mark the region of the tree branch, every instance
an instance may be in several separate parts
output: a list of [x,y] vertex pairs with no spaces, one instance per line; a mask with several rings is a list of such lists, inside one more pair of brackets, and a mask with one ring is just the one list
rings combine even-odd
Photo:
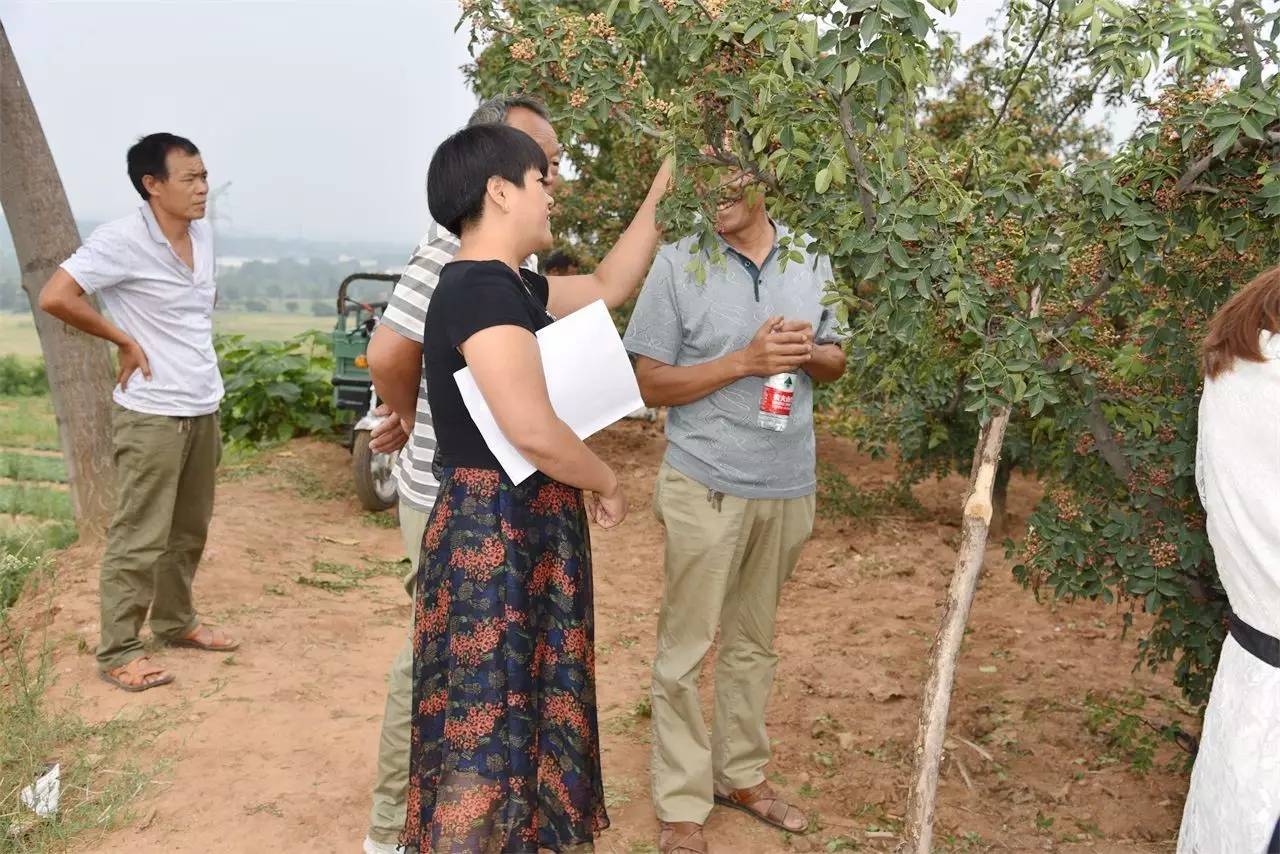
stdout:
[[[1114,435],[1098,401],[1095,396],[1085,407],[1084,420],[1094,439],[1098,451],[1116,476],[1128,487],[1132,471]],[[1089,393],[1084,381],[1077,375],[1072,375],[1071,380],[1083,397],[1087,397]]]
[[1053,329],[1043,334],[1040,339],[1042,343],[1059,338],[1064,334],[1087,313],[1088,309],[1108,292],[1115,283],[1116,275],[1109,269],[1102,275],[1092,291],[1086,296],[1079,307],[1063,317]]
[[846,94],[839,99],[839,112],[842,131],[842,142],[847,157],[855,172],[859,204],[863,213],[864,221],[869,229],[874,228],[877,220],[874,204],[874,199],[870,188],[868,175],[862,155],[855,142],[851,102]]
[[[984,135],[984,139],[990,137],[999,127],[1003,121],[1013,98],[1025,75],[1031,61],[1035,55],[1044,36],[1053,21],[1054,11],[1052,4],[1045,4],[1046,11],[1044,21],[1035,35],[1013,82],[1005,94],[1003,102],[993,122]],[[961,182],[961,187],[967,187],[976,161],[976,148],[970,155],[964,176]]]
[[1229,14],[1235,25],[1236,32],[1242,40],[1246,51],[1260,72],[1263,62],[1258,49],[1255,35],[1245,18],[1243,10],[1244,0],[1236,0],[1229,10]]
[[[1180,193],[1186,193],[1198,180],[1207,171],[1222,157],[1235,155],[1242,152],[1251,144],[1260,144],[1252,139],[1241,139],[1221,154],[1215,155],[1211,152],[1193,162],[1178,180],[1175,185],[1175,190]],[[1280,131],[1267,129],[1264,135],[1266,139],[1274,143],[1280,143]]]
[[664,142],[666,138],[656,129],[637,119],[629,113],[620,109],[614,114],[620,117],[635,130],[644,135]]

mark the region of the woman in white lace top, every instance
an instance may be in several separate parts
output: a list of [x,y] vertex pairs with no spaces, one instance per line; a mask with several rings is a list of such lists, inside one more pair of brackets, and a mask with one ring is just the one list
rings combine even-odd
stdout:
[[1263,273],[1232,298],[1213,318],[1204,348],[1205,385],[1200,405],[1196,476],[1217,568],[1232,610],[1231,633],[1225,641],[1206,714],[1178,844],[1178,854],[1264,854],[1280,841],[1280,762],[1280,590],[1280,266]]

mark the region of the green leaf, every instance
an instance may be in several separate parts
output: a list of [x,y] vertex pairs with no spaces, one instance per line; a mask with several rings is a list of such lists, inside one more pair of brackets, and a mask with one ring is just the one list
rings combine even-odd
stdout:
[[909,263],[909,258],[905,249],[897,240],[890,240],[888,243],[888,249],[890,257],[896,265],[902,268],[908,267]]
[[605,15],[605,20],[612,20],[620,3],[620,0],[612,0],[607,8]]
[[901,239],[905,241],[914,241],[919,239],[919,233],[915,226],[908,220],[897,220],[894,224],[894,230]]
[[[821,59],[817,64],[815,71],[818,78],[824,81],[828,79],[837,68],[840,62],[840,56],[833,54]],[[842,84],[843,80],[838,82]]]
[[908,18],[909,14],[906,9],[895,0],[881,0],[880,6],[892,16],[896,18]]
[[865,65],[862,69],[858,79],[859,85],[871,85],[877,83],[885,78],[887,73],[882,65]]
[[831,170],[833,183],[837,186],[844,186],[847,179],[847,162],[843,152],[834,158],[828,166]]
[[1240,130],[1240,126],[1228,128],[1221,132],[1214,141],[1212,151],[1212,155],[1215,157],[1219,156],[1228,149],[1233,146],[1238,138]]
[[824,168],[819,171],[815,177],[814,187],[816,192],[820,195],[824,194],[830,188],[832,177],[830,168]]
[[861,68],[861,62],[858,60],[853,60],[846,64],[845,69],[846,76],[843,91],[847,92],[856,82],[860,74]]
[[1095,8],[1094,0],[1083,0],[1071,11],[1067,18],[1067,24],[1074,26],[1079,25],[1092,16]]
[[1263,130],[1256,117],[1252,115],[1241,116],[1240,128],[1245,134],[1251,138],[1259,141],[1263,141]]
[[743,39],[744,44],[750,44],[763,33],[768,29],[768,22],[758,22],[747,29]]
[[882,23],[881,18],[869,9],[863,16],[859,30],[860,37],[864,45],[868,45],[873,42],[881,31]]

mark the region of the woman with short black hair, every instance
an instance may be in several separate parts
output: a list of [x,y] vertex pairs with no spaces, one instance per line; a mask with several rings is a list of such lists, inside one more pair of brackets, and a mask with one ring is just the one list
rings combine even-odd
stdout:
[[[433,218],[461,238],[461,249],[442,270],[426,314],[423,343],[424,372],[437,440],[441,487],[424,538],[416,588],[412,751],[404,845],[430,852],[590,851],[596,834],[608,826],[603,794],[595,697],[591,565],[587,514],[605,529],[622,522],[628,508],[618,478],[556,415],[548,399],[535,333],[550,323],[548,280],[520,265],[531,254],[551,247],[545,154],[529,136],[508,126],[480,125],[455,133],[436,150],[428,172],[428,201]],[[504,435],[539,471],[517,486],[505,475],[466,409],[452,374],[467,366]]]
[[1280,266],[1262,273],[1227,302],[1212,319],[1203,351],[1205,382],[1199,410],[1196,482],[1206,513],[1206,528],[1220,579],[1229,601],[1229,635],[1224,642],[1206,714],[1178,842],[1178,854],[1280,854]]

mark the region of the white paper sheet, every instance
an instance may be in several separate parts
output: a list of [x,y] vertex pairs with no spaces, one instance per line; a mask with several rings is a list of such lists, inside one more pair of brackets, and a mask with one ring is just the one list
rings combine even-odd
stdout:
[[[604,302],[599,300],[547,326],[536,333],[551,404],[555,412],[580,438],[585,439],[642,407],[643,403],[630,361]],[[510,479],[518,485],[537,470],[512,445],[500,430],[469,369],[464,368],[454,373],[464,403],[486,442]]]

